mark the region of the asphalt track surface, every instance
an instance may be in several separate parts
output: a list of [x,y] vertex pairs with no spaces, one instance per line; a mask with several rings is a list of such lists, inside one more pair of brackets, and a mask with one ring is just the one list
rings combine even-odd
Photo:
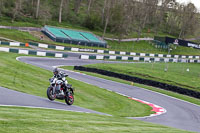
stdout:
[[36,107],[45,108],[61,110],[73,111],[80,112],[94,113],[102,115],[109,115],[107,114],[95,111],[88,109],[83,108],[76,106],[66,106],[66,104],[64,103],[53,101],[51,101],[47,99],[36,96],[35,96],[28,94],[23,93],[8,89],[1,87],[0,88],[0,105],[18,106],[29,107],[33,108]]
[[[131,118],[140,120],[159,124],[180,129],[197,132],[200,132],[200,106],[196,105],[180,100],[158,93],[154,92],[141,88],[136,87],[107,80],[91,76],[70,71],[66,71],[69,75],[69,77],[75,79],[103,88],[132,97],[147,101],[160,106],[166,109],[167,111],[166,113],[158,116],[153,117],[137,118]],[[47,99],[18,92],[4,88],[0,88],[0,104],[5,105],[16,105],[27,106],[40,107],[53,108],[67,110],[82,112],[87,112],[100,114],[105,115],[102,113],[83,108],[75,106],[68,106],[65,104],[57,102],[52,102]],[[32,57],[22,57],[18,58],[19,61],[36,66],[44,69],[51,70],[53,69],[53,66],[60,66],[64,65],[68,66],[81,65],[97,63],[112,63],[108,62],[95,60],[81,60],[77,58],[74,54],[71,58],[69,53],[69,58],[65,59],[48,58]]]

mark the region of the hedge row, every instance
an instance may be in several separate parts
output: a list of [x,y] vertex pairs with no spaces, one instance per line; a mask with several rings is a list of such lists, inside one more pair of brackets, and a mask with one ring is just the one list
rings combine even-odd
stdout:
[[147,85],[159,88],[166,90],[175,92],[181,94],[189,96],[200,99],[200,92],[195,91],[180,87],[163,83],[156,81],[145,79],[140,78],[136,77],[123,74],[121,74],[117,73],[104,70],[101,69],[91,68],[80,66],[74,66],[74,69],[77,70],[91,72],[100,74],[112,77],[118,78],[129,81],[135,82],[141,84]]

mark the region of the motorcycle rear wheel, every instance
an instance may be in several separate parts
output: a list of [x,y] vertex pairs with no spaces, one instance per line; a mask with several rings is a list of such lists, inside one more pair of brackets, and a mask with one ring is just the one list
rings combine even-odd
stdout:
[[54,94],[53,93],[53,88],[49,87],[48,86],[47,92],[47,96],[49,100],[54,101],[56,98]]

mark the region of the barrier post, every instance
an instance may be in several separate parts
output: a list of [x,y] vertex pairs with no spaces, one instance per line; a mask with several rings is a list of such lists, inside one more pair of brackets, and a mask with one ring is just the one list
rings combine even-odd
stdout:
[[25,43],[25,47],[29,47],[29,43]]
[[134,86],[134,84],[135,83],[131,82],[131,86]]

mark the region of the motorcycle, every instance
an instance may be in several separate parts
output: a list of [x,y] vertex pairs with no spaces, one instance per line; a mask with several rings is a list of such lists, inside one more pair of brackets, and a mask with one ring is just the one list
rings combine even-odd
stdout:
[[[49,79],[50,85],[47,89],[47,96],[49,100],[54,101],[56,99],[65,100],[66,104],[71,105],[74,103],[74,90],[70,84],[66,83],[64,83],[68,81],[63,82],[65,81],[61,80],[60,80],[56,78],[51,78]],[[66,78],[69,75],[65,75]]]

